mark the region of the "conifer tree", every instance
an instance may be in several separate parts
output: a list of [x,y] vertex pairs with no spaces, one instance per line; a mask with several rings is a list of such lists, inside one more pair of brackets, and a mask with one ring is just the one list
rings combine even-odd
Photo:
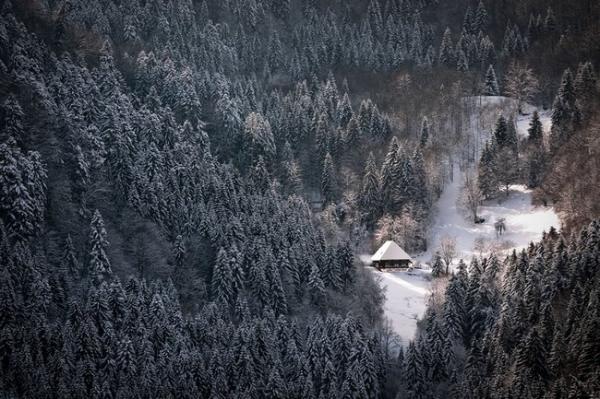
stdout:
[[580,64],[577,73],[574,84],[577,98],[583,105],[586,109],[591,106],[597,92],[597,80],[592,63],[590,61]]
[[465,52],[461,49],[460,48],[457,52],[457,56],[456,69],[460,72],[467,72],[469,69],[469,61],[467,56]]
[[99,210],[96,210],[93,215],[90,225],[89,241],[90,245],[90,260],[89,262],[91,275],[95,281],[101,281],[110,277],[112,273],[111,264],[108,258],[106,251],[108,249],[109,243],[107,239],[107,235],[102,217]]
[[379,214],[380,208],[380,198],[379,173],[375,161],[373,153],[371,151],[367,160],[363,177],[360,194],[360,206],[366,222],[370,224],[374,223]]
[[318,306],[323,306],[325,298],[325,286],[321,277],[319,270],[316,265],[313,265],[310,270],[310,273],[308,277],[308,290],[312,303]]
[[474,17],[474,33],[477,33],[481,31],[485,31],[488,25],[489,19],[488,13],[482,0],[480,0],[476,9]]
[[423,117],[422,123],[421,126],[420,139],[419,137],[420,147],[422,148],[426,147],[429,141],[430,133],[429,121],[428,121],[427,117]]
[[579,117],[579,110],[576,103],[576,96],[572,73],[568,68],[564,71],[559,89],[553,103],[551,119],[552,123],[550,139],[550,150],[555,152],[569,139],[575,127]]
[[533,114],[529,125],[528,132],[528,144],[538,147],[543,145],[543,130],[537,109]]
[[551,7],[548,7],[544,21],[544,28],[547,33],[554,33],[557,29],[557,25],[556,18],[553,11]]
[[498,192],[498,184],[495,172],[496,169],[494,155],[488,141],[483,149],[478,168],[478,180],[479,188],[485,199],[486,198],[491,198]]
[[452,67],[456,65],[456,61],[454,53],[454,48],[450,28],[446,28],[445,32],[444,32],[440,48],[438,59],[439,63],[447,67]]
[[400,160],[400,147],[397,139],[394,135],[390,143],[388,151],[383,163],[381,173],[381,187],[382,209],[385,211],[390,211],[397,208],[397,190],[402,177],[402,171],[403,163],[401,158]]
[[432,264],[432,271],[431,273],[433,277],[439,277],[444,274],[445,270],[445,267],[440,254],[437,250],[434,255],[433,261]]
[[321,178],[321,190],[323,197],[324,204],[334,203],[337,198],[337,193],[338,187],[337,176],[333,160],[331,154],[327,153],[324,160]]
[[500,92],[494,69],[492,65],[490,64],[486,73],[485,78],[483,94],[487,96],[497,96]]
[[231,306],[233,303],[233,299],[232,274],[229,265],[228,255],[224,248],[220,248],[218,253],[213,270],[212,277],[212,294],[214,299],[222,304]]
[[353,112],[349,97],[347,91],[343,96],[341,100],[337,104],[337,121],[340,127],[345,129],[348,125],[353,116]]

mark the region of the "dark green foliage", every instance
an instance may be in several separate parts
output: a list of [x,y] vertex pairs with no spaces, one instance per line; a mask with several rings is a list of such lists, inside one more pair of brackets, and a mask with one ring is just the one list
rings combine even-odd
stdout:
[[550,150],[556,152],[564,144],[568,141],[574,131],[579,125],[581,117],[579,106],[576,101],[576,92],[572,72],[568,69],[564,71],[561,83],[557,94],[554,100],[552,108],[552,128],[550,138]]
[[439,252],[436,252],[433,259],[432,264],[432,271],[431,273],[433,277],[439,277],[445,273],[445,266],[443,261]]
[[[367,140],[388,140],[391,124],[372,102],[366,101],[359,124],[348,95],[339,95],[333,75],[324,82],[299,82],[286,93],[273,89],[264,80],[288,73],[288,38],[272,32],[265,47],[259,35],[275,17],[287,21],[296,10],[296,2],[253,2],[240,9],[231,3],[168,3],[147,7],[136,1],[122,3],[73,1],[68,4],[4,4],[0,16],[0,69],[5,93],[0,110],[0,392],[11,397],[304,397],[305,392],[329,397],[340,392],[348,374],[355,392],[381,393],[387,356],[381,349],[381,292],[369,275],[358,271],[350,243],[326,243],[302,195],[305,186],[318,187],[310,178],[324,166],[317,152],[317,135],[327,161],[325,190],[331,202],[339,199],[334,177],[346,145],[359,146]],[[311,66],[304,53],[299,72],[304,78],[333,60],[315,57]],[[348,126],[358,127],[355,137],[346,135]]]
[[[431,203],[428,171],[446,143],[445,108],[460,97],[477,94],[476,78],[491,63],[501,72],[507,61],[496,54],[494,42],[499,36],[497,19],[507,20],[488,3],[470,4],[456,3],[458,21],[441,3],[405,1],[338,2],[298,1],[72,1],[4,1],[0,11],[0,260],[0,390],[5,397],[211,397],[284,397],[301,398],[354,397],[395,397],[384,384],[392,357],[381,319],[383,296],[377,285],[357,267],[350,243],[326,242],[303,196],[321,191],[327,204],[358,229],[371,228],[384,212],[425,223]],[[527,284],[527,297],[545,304],[524,304],[518,294],[526,288],[511,280],[511,301],[492,284],[492,262],[470,281],[462,267],[450,281],[442,313],[431,313],[430,338],[409,347],[403,360],[402,388],[408,397],[488,397],[490,393],[525,392],[531,376],[531,393],[547,387],[574,397],[594,396],[597,300],[593,300],[596,251],[554,250],[550,274],[536,266],[538,277],[525,267],[516,272]],[[554,110],[561,137],[568,139],[583,115],[594,109],[594,76],[592,63],[581,65],[575,79],[566,77]],[[411,93],[441,82],[453,91],[441,90],[441,110],[418,106],[403,125],[395,113],[410,113],[385,91],[380,95],[360,87],[387,84],[398,76],[408,78]],[[540,342],[553,348],[548,354],[554,379],[550,384],[539,359],[521,350],[523,362],[530,369],[517,378],[496,380],[497,391],[487,388],[484,370],[495,376],[515,363],[516,349],[503,354],[508,343],[520,349],[528,339],[537,345],[525,318],[536,323]],[[586,25],[563,20],[563,10],[535,19],[531,29],[569,37],[586,29]],[[530,48],[517,21],[508,23],[502,48],[504,57],[520,56]],[[489,331],[500,311],[515,332],[511,338],[494,340]],[[515,136],[509,125],[502,142],[491,145],[517,151]],[[564,330],[553,312],[562,300],[570,304]],[[347,184],[366,166],[361,191]],[[594,248],[597,225],[579,246]],[[558,287],[550,294],[535,288],[546,281]],[[440,20],[461,35],[454,44],[449,28],[442,34]],[[571,369],[579,370],[581,385],[572,383]],[[433,123],[415,127],[423,115],[430,115]],[[377,168],[393,135],[380,175]],[[491,194],[499,184],[486,182]]]
[[485,77],[483,91],[483,95],[490,96],[495,96],[499,95],[500,91],[498,83],[494,69],[492,65],[489,65]]
[[528,132],[528,143],[535,146],[539,146],[543,145],[543,128],[541,122],[539,118],[539,113],[535,110],[529,125]]
[[323,197],[323,201],[325,205],[333,202],[337,199],[338,191],[338,187],[337,172],[335,168],[331,154],[327,153],[324,160],[323,165],[323,169],[321,177],[321,192]]
[[380,183],[379,173],[373,154],[370,153],[366,164],[362,182],[359,201],[364,220],[368,224],[372,225],[377,219],[380,213],[381,202],[379,181]]
[[492,198],[498,191],[498,181],[495,173],[496,167],[495,168],[496,162],[493,152],[493,147],[487,142],[482,152],[478,169],[478,180],[479,188],[484,198]]
[[[422,360],[419,368],[414,359],[410,359],[411,368],[407,369],[413,380],[413,393],[418,386],[419,376],[413,371],[420,369],[432,379],[429,388],[440,393],[443,398],[461,391],[462,397],[475,398],[486,397],[497,398],[561,397],[567,390],[577,397],[591,398],[599,393],[596,381],[599,370],[597,359],[600,349],[596,332],[600,318],[598,303],[598,267],[589,277],[588,283],[569,287],[564,280],[569,273],[565,267],[567,263],[583,265],[588,262],[588,254],[598,252],[596,244],[600,223],[594,221],[567,245],[563,236],[548,233],[541,243],[531,245],[529,251],[511,255],[504,262],[504,277],[500,284],[499,278],[503,267],[495,256],[471,263],[468,277],[464,272],[464,265],[450,280],[446,289],[441,317],[430,307],[427,312],[426,323],[418,336],[416,344],[412,343],[407,356],[418,346]],[[444,326],[443,336],[437,326],[440,322]],[[579,281],[572,274],[571,281]],[[444,341],[450,339],[450,346]]]

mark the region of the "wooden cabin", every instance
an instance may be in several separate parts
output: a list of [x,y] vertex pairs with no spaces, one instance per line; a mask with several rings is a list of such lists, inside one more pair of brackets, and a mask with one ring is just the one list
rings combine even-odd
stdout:
[[409,255],[397,244],[393,241],[387,241],[381,246],[371,258],[373,266],[380,270],[386,268],[408,268],[413,262]]

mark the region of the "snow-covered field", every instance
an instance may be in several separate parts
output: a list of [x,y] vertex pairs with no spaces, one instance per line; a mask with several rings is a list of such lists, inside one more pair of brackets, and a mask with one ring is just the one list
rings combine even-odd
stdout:
[[[479,210],[479,215],[485,219],[484,223],[475,225],[457,204],[462,186],[463,174],[458,165],[454,164],[453,175],[454,179],[446,185],[434,211],[434,220],[429,233],[429,251],[414,256],[415,260],[424,263],[430,262],[433,253],[438,247],[443,237],[448,236],[455,238],[457,250],[456,263],[461,257],[467,261],[473,256],[486,252],[493,248],[507,250],[525,247],[532,241],[537,241],[552,225],[559,229],[559,220],[552,207],[535,206],[531,204],[531,191],[520,185],[512,185],[509,198],[502,197],[497,200],[486,202]],[[417,322],[424,314],[431,291],[431,282],[427,271],[417,270],[411,274],[404,272],[378,272],[373,269],[381,279],[381,284],[386,290],[385,312],[393,329],[405,343],[414,338]],[[470,102],[476,107],[471,116],[471,132],[474,140],[482,144],[487,140],[497,117],[501,113],[506,116],[515,115],[516,105],[514,100],[503,97],[482,97]],[[525,137],[534,108],[526,104],[523,109],[528,115],[515,117],[519,135]],[[502,237],[497,238],[493,224],[500,218],[505,218],[506,232]],[[540,118],[546,134],[550,128],[550,112],[540,110]],[[480,244],[476,250],[476,243]]]
[[373,270],[380,278],[380,283],[385,290],[386,296],[386,302],[384,308],[385,313],[390,323],[392,329],[400,336],[403,344],[407,344],[414,336],[417,326],[417,322],[423,315],[426,309],[428,299],[430,295],[430,288],[429,273],[426,271],[416,270],[411,273],[400,271],[389,271],[379,272],[374,269]]
[[[433,225],[430,231],[429,246],[430,250],[415,257],[422,262],[429,262],[434,251],[439,248],[441,240],[446,236],[456,239],[457,259],[464,258],[467,262],[473,255],[478,255],[482,252],[488,252],[491,248],[508,250],[527,246],[529,242],[539,240],[543,232],[549,230],[551,226],[559,227],[559,220],[552,207],[535,206],[531,204],[531,190],[521,185],[512,185],[508,199],[503,195],[497,200],[486,202],[479,210],[479,216],[486,220],[481,224],[474,224],[464,213],[457,204],[463,179],[463,175],[455,165],[454,181],[447,185],[436,206],[437,207]],[[494,222],[501,218],[505,218],[506,230],[504,235],[500,237],[495,236]],[[480,240],[481,248],[475,248],[476,242]]]

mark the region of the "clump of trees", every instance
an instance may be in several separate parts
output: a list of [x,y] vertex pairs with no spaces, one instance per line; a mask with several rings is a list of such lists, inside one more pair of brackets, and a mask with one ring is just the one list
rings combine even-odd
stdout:
[[[591,252],[597,252],[599,222],[595,221],[570,238],[553,230],[547,233],[540,243],[530,245],[528,249],[512,253],[503,260],[494,255],[484,258],[474,258],[468,266],[461,260],[448,282],[443,297],[431,301],[416,339],[402,354],[406,367],[414,366],[414,379],[402,381],[402,389],[410,395],[424,391],[423,395],[447,397],[512,397],[531,398],[552,395],[574,395],[584,398],[591,398],[599,392],[595,376],[599,366],[595,360],[600,350],[594,331],[600,319],[597,304],[599,300],[598,268],[587,260]],[[415,362],[415,357],[430,360],[426,362]]]

